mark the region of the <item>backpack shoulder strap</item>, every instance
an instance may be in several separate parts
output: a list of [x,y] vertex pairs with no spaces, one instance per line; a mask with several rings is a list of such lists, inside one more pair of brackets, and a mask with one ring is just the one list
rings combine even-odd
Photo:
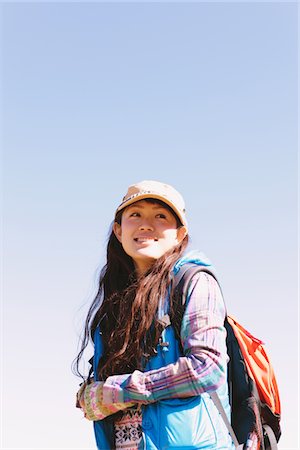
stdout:
[[197,273],[204,272],[212,276],[217,282],[219,284],[216,276],[214,272],[208,266],[191,263],[188,263],[181,266],[179,270],[174,277],[174,286],[175,294],[177,290],[177,296],[175,297],[180,297],[181,303],[182,305],[186,305],[185,304],[192,279]]
[[[221,288],[215,274],[208,266],[193,264],[184,264],[179,270],[175,276],[174,287],[174,294],[173,298],[175,303],[173,306],[179,314],[177,314],[177,324],[181,325],[189,289],[193,278],[198,273],[203,272],[212,276],[217,282],[221,290]],[[239,445],[239,443],[232,427],[228,419],[217,392],[213,392],[209,395],[223,419],[234,444],[237,450],[244,447]],[[175,322],[174,326],[176,337],[180,343],[180,330]]]
[[187,263],[180,267],[176,274],[173,276],[171,293],[171,300],[170,321],[173,326],[175,332],[175,336],[179,343],[181,342],[180,335],[181,325],[185,310],[189,290],[193,277],[198,273],[203,272],[207,273],[212,276],[217,280],[215,275],[208,267],[204,265],[200,265],[192,263]]
[[[232,427],[228,419],[225,411],[218,395],[216,391],[210,393],[210,396],[212,400],[219,412],[225,424],[233,442],[237,450],[239,447],[239,443]],[[242,444],[240,448],[244,448]]]

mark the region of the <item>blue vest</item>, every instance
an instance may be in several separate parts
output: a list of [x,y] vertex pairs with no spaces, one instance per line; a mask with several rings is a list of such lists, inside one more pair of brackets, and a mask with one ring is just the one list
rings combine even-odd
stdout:
[[[139,448],[150,450],[180,449],[189,450],[201,449],[228,450],[235,449],[223,420],[208,393],[199,395],[187,398],[166,399],[150,404],[142,406],[142,424],[143,438]],[[175,363],[182,354],[172,326],[168,326],[163,332],[162,340],[169,343],[168,347],[157,346],[157,354],[149,360],[145,370],[158,369],[168,364]],[[95,436],[98,450],[114,449],[114,430],[112,421],[106,419],[94,422]],[[98,362],[103,352],[102,340],[99,328],[96,329],[94,341],[95,346],[94,369],[95,375]],[[227,383],[224,383],[217,391],[228,417],[230,417]]]

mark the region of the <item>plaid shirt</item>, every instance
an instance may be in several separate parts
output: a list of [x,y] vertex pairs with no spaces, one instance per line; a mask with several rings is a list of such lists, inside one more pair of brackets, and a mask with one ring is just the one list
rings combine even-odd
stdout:
[[177,361],[158,369],[142,372],[136,370],[131,374],[118,375],[108,377],[103,386],[103,404],[107,404],[132,402],[146,404],[169,398],[180,398],[198,395],[207,392],[214,391],[226,381],[226,367],[228,358],[226,351],[226,331],[224,327],[225,307],[219,286],[213,277],[203,272],[194,276],[190,289],[181,328],[181,341],[184,352],[184,356],[179,357]]

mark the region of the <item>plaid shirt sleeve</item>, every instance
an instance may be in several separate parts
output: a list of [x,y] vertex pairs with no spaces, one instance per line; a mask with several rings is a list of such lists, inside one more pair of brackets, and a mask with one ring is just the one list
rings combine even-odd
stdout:
[[226,372],[225,368],[227,364],[226,339],[226,331],[224,327],[225,307],[220,289],[214,278],[204,272],[200,272],[193,277],[181,328],[181,339],[184,352],[184,356],[180,357],[175,363],[169,364],[159,369],[143,372],[135,370],[132,374],[109,376],[105,382],[103,388],[103,403],[108,404],[124,402],[151,403],[165,398],[188,397],[198,395],[206,391],[215,391],[226,379]]

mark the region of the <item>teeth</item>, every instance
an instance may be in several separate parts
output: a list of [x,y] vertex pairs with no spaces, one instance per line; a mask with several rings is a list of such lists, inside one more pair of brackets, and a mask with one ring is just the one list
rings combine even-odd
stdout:
[[142,237],[138,238],[133,239],[137,242],[143,242],[152,241],[156,241],[159,239],[155,238],[145,238],[147,237],[143,238]]

